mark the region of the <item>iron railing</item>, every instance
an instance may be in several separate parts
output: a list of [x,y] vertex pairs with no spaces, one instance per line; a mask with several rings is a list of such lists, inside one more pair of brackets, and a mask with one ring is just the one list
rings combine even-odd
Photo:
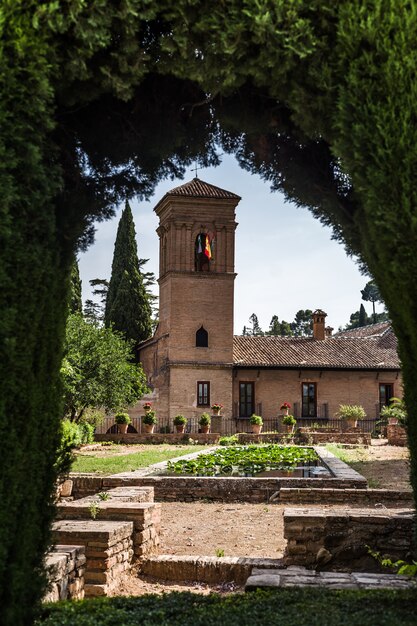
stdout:
[[[334,429],[338,431],[343,430],[343,420],[316,417],[307,417],[297,418],[296,427],[313,427],[318,430]],[[238,433],[249,433],[253,430],[249,418],[232,418],[222,417],[220,424],[220,434],[228,436]],[[285,432],[286,430],[282,423],[282,417],[263,417],[263,425],[262,432]],[[358,420],[358,427],[360,432],[367,433],[378,432],[380,424],[380,420],[372,419]],[[155,433],[172,433],[176,431],[171,419],[164,417],[159,417],[154,430]],[[105,417],[103,423],[96,427],[96,432],[101,434],[118,432],[117,426],[112,417]],[[198,417],[190,417],[187,422],[185,432],[190,435],[198,433],[200,429]],[[141,417],[133,417],[131,425],[129,425],[128,432],[133,433],[144,433]]]

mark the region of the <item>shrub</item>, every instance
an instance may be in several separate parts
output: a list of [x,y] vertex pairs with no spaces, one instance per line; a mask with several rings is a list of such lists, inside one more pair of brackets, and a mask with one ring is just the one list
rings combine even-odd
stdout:
[[211,419],[209,414],[207,413],[203,413],[200,418],[199,421],[199,425],[202,426],[209,426],[211,422]]
[[404,403],[401,399],[397,398],[391,398],[389,406],[385,406],[382,408],[380,413],[381,417],[385,419],[392,418],[398,419],[399,425],[406,426],[407,416],[406,408]]
[[150,425],[154,425],[157,423],[157,419],[155,411],[151,410],[150,410],[143,416],[142,420],[144,424]]
[[239,441],[239,439],[237,435],[234,435],[230,436],[224,436],[219,438],[219,445],[224,446],[231,446],[238,445]]
[[253,414],[250,418],[250,423],[254,425],[261,425],[263,424],[263,420],[261,416]]
[[181,425],[185,425],[187,422],[187,418],[185,418],[182,414],[181,416],[180,414],[175,416],[173,421],[174,425],[178,426]]
[[282,419],[282,423],[286,425],[290,425],[293,426],[296,424],[296,420],[294,416],[290,415],[285,415]]
[[56,461],[59,474],[67,472],[70,468],[74,459],[73,449],[81,445],[81,437],[79,428],[77,424],[66,419],[61,421],[61,438]]
[[337,414],[342,420],[346,419],[354,419],[358,420],[366,418],[366,414],[364,408],[360,405],[344,405],[340,404]]
[[119,412],[118,414],[117,412],[114,419],[116,424],[130,424],[131,422],[130,416],[125,412]]
[[94,425],[86,422],[82,422],[77,425],[80,434],[81,444],[90,444],[94,442]]

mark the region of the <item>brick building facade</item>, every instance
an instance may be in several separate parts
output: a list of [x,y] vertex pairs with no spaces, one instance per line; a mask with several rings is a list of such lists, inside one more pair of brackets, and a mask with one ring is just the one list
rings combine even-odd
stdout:
[[[277,416],[281,402],[290,402],[296,417],[317,418],[333,417],[341,403],[362,404],[371,419],[378,416],[380,406],[391,397],[402,395],[401,376],[395,337],[388,322],[332,335],[325,323],[326,314],[320,310],[314,311],[313,337],[233,336],[234,283],[236,275],[234,266],[235,212],[240,196],[195,179],[167,193],[154,208],[159,218],[158,234],[160,239],[160,321],[154,336],[140,346],[139,355],[153,393],[147,396],[160,417],[172,419],[178,412],[189,418],[198,416],[216,401],[224,405],[223,415],[236,419],[236,426],[255,412],[266,418]],[[142,414],[142,402],[130,412],[134,417]]]

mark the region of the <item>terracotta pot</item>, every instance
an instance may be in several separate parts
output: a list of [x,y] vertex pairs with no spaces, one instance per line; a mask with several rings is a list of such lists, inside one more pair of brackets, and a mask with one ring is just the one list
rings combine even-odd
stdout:
[[398,425],[399,423],[399,422],[398,418],[394,418],[392,417],[388,419],[388,424],[391,425]]
[[262,425],[258,424],[253,424],[251,425],[252,429],[252,433],[255,434],[260,434],[262,429]]
[[353,419],[347,419],[345,420],[346,428],[348,429],[352,429],[357,427],[357,423],[358,421],[359,420],[351,418]]
[[209,433],[210,429],[210,426],[208,425],[203,425],[199,427],[201,428],[200,429],[202,434],[206,434]]
[[154,432],[155,424],[148,424],[144,423],[143,425],[143,429],[145,433],[149,434]]
[[215,416],[219,416],[221,412],[221,409],[212,409],[214,417]]
[[118,424],[118,429],[120,434],[126,434],[128,429],[128,424]]
[[185,431],[185,424],[180,424],[182,425],[175,425],[176,431],[178,433],[184,433]]
[[285,427],[285,431],[288,433],[292,433],[294,431],[294,427],[293,425],[285,424],[284,427]]
[[282,413],[284,416],[289,414],[289,409],[287,408],[283,409],[282,408]]

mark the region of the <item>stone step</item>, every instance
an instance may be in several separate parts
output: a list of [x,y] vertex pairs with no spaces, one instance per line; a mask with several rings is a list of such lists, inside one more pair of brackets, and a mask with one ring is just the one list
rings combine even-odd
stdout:
[[182,582],[191,581],[196,582],[215,583],[233,582],[243,585],[254,568],[262,568],[262,571],[269,571],[268,568],[278,568],[283,562],[279,559],[252,557],[228,557],[160,555],[145,560],[142,564],[141,569],[142,573],[163,580]]
[[285,569],[272,569],[254,568],[245,585],[245,592],[254,591],[258,589],[271,589],[293,587],[325,587],[331,589],[392,589],[417,588],[417,583],[414,579],[404,576],[389,574],[358,572],[349,573],[329,572],[319,572],[301,567],[291,566]]

